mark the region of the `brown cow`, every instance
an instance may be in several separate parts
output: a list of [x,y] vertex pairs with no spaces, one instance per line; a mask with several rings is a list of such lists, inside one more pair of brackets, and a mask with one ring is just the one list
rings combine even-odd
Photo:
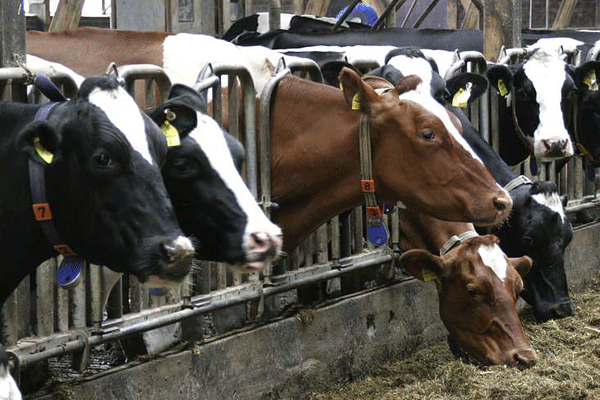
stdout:
[[[401,201],[410,208],[446,220],[475,222],[482,225],[496,225],[507,216],[512,203],[506,192],[499,187],[484,166],[462,143],[456,126],[442,122],[443,115],[436,114],[418,103],[418,93],[412,93],[419,78],[408,77],[400,81],[396,88],[379,77],[362,78],[350,69],[344,69],[341,74],[342,90],[304,80],[293,76],[286,77],[280,82],[276,91],[271,114],[271,153],[272,197],[281,207],[273,216],[283,228],[286,248],[293,249],[304,238],[329,218],[363,203],[364,199],[360,184],[359,127],[361,112],[352,109],[353,100],[358,93],[358,106],[369,118],[371,130],[373,173],[378,203]],[[448,113],[442,108],[448,122]]]
[[536,360],[536,355],[524,332],[516,310],[516,302],[523,287],[522,276],[526,275],[532,264],[530,257],[509,258],[499,249],[497,237],[491,235],[470,237],[456,242],[455,246],[441,256],[434,255],[455,237],[466,232],[476,235],[472,224],[441,221],[418,213],[400,210],[400,225],[405,240],[401,241],[401,248],[414,248],[400,255],[400,265],[419,280],[435,280],[439,299],[440,316],[450,335],[462,349],[482,364],[530,364]]

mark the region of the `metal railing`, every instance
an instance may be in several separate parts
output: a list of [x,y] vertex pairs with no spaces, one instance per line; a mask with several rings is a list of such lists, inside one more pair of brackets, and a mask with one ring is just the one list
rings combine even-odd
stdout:
[[[24,280],[2,309],[3,322],[8,328],[5,342],[17,370],[42,360],[70,353],[77,353],[75,369],[83,370],[87,366],[90,347],[180,323],[183,333],[180,337],[166,341],[165,347],[180,339],[193,340],[202,337],[203,316],[215,316],[219,313],[241,313],[242,323],[275,316],[278,311],[265,311],[265,299],[292,295],[292,302],[300,303],[352,293],[377,283],[398,282],[406,277],[392,265],[401,246],[397,211],[384,217],[390,232],[390,245],[375,249],[363,239],[364,217],[362,206],[353,210],[331,219],[281,261],[269,268],[262,274],[242,275],[232,272],[225,264],[202,261],[201,267],[181,288],[159,295],[152,294],[132,276],[119,277],[101,267],[89,265],[84,269],[84,284],[68,291],[56,288],[54,281],[57,267],[57,260],[49,260],[37,269],[35,276]],[[261,92],[257,109],[257,95],[251,73],[242,65],[211,64],[199,74],[195,89],[201,91],[208,90],[212,93],[213,117],[223,123],[223,79],[227,78],[227,125],[231,133],[244,142],[248,153],[246,172],[249,186],[267,213],[272,202],[270,188],[269,114],[273,92],[281,79],[290,73],[301,73],[319,82],[322,77],[314,62],[290,63],[280,70]],[[121,66],[116,70],[130,92],[145,105],[152,106],[166,99],[170,82],[162,69],[151,65]],[[538,177],[529,176],[533,179],[558,179],[560,192],[569,193],[571,200],[568,213],[599,206],[600,202],[595,198],[595,186],[589,187],[579,180],[581,160],[577,156],[560,175],[554,177],[546,166]],[[26,101],[25,85],[27,77],[22,69],[0,69],[0,87],[3,98]],[[459,71],[485,73],[485,60],[479,53],[465,52],[457,55],[456,63],[448,70],[448,77]],[[471,108],[470,115],[478,127],[493,126],[495,107],[484,104],[493,96]],[[232,328],[231,323],[214,322],[216,333],[223,333]],[[523,51],[510,51],[506,52],[516,61]],[[487,135],[492,143],[498,138],[492,129]],[[33,289],[36,297],[30,296]]]

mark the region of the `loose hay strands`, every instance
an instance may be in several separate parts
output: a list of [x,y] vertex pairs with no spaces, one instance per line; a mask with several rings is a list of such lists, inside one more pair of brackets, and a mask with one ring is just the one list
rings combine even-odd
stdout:
[[515,400],[549,400],[600,399],[600,285],[595,285],[589,291],[573,296],[577,307],[575,316],[540,324],[536,323],[528,309],[521,313],[525,331],[538,355],[538,362],[532,367],[525,369],[504,366],[478,367],[455,359],[444,342],[423,350],[406,359],[379,368],[368,378],[337,387],[329,393],[312,395],[311,400],[428,400],[468,400],[472,399]]

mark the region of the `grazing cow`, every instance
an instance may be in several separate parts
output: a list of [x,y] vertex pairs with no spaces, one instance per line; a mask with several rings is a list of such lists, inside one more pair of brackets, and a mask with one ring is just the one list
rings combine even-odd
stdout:
[[[511,258],[526,254],[534,261],[531,271],[524,279],[524,290],[521,295],[533,308],[537,319],[544,320],[568,316],[573,314],[573,305],[568,293],[568,288],[564,264],[564,252],[572,237],[572,227],[563,210],[567,200],[566,196],[559,196],[555,184],[551,182],[540,182],[532,183],[519,177],[498,155],[476,130],[469,120],[459,108],[453,106],[451,110],[461,123],[463,137],[482,160],[499,184],[508,190],[513,200],[513,209],[506,223],[494,228],[493,232],[500,238],[503,251]],[[435,93],[446,93],[440,86],[440,80],[428,67],[428,63],[415,52],[410,56],[405,52],[400,57],[396,51],[387,58],[390,64],[379,70],[378,74],[395,80],[404,73],[418,73],[424,81],[431,81],[431,91],[438,100],[442,98]]]
[[16,383],[10,373],[9,364],[9,360],[7,352],[4,346],[0,345],[0,400],[21,400],[22,396]]
[[499,96],[499,112],[498,125],[501,136],[499,152],[501,157],[510,165],[515,165],[523,161],[531,154],[542,161],[550,161],[573,156],[573,145],[568,131],[572,100],[576,88],[574,82],[571,69],[559,56],[555,49],[540,47],[532,50],[522,63],[515,65],[494,64],[488,67],[486,75]]
[[479,159],[470,152],[443,106],[413,90],[420,80],[409,77],[398,82],[395,86],[380,78],[361,78],[353,70],[343,69],[340,75],[343,91],[288,75],[277,86],[271,112],[271,155],[272,199],[281,206],[273,215],[283,229],[286,249],[293,249],[304,238],[329,218],[364,202],[360,184],[359,130],[361,115],[368,118],[372,137],[372,157],[375,192],[378,202],[390,202],[401,201],[408,207],[443,219],[475,222],[482,225],[494,225],[504,219],[511,204],[507,193],[499,188]]
[[536,360],[536,355],[524,332],[517,313],[516,302],[523,285],[521,277],[527,274],[532,264],[530,257],[507,258],[498,245],[498,240],[494,235],[478,236],[472,224],[442,221],[403,209],[399,213],[400,226],[405,240],[401,240],[401,247],[408,250],[400,255],[399,264],[416,278],[427,281],[435,280],[439,301],[439,312],[452,340],[464,351],[482,364],[530,364]]
[[181,135],[180,144],[169,148],[165,164],[162,168],[163,177],[181,227],[186,234],[198,238],[196,245],[197,258],[204,260],[225,261],[236,265],[247,273],[264,268],[265,262],[278,255],[282,246],[281,229],[272,223],[261,210],[239,174],[244,155],[244,151],[239,142],[219,127],[215,121],[206,114],[206,102],[195,90],[182,85],[174,85],[166,102],[150,112],[150,116],[161,127],[167,120]]
[[[134,274],[141,281],[161,285],[179,282],[190,272],[195,249],[180,230],[159,169],[165,160],[167,149],[165,137],[155,123],[138,109],[134,101],[119,85],[114,77],[103,75],[88,78],[83,83],[77,96],[72,100],[56,104],[53,108],[9,102],[0,103],[0,188],[0,240],[4,250],[4,278],[0,284],[0,304],[4,302],[20,281],[43,261],[54,256],[58,250],[67,253],[72,250],[90,262],[107,266],[116,271]],[[36,115],[47,116],[34,121]]]

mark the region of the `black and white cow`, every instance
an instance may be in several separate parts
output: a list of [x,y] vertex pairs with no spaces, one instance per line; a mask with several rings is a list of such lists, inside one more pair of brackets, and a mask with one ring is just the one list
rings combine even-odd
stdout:
[[[524,282],[523,299],[531,305],[537,318],[541,320],[565,317],[574,313],[573,305],[568,293],[568,288],[564,265],[564,252],[572,237],[572,227],[564,212],[567,197],[558,195],[556,184],[548,181],[532,183],[519,177],[498,155],[476,130],[460,108],[451,106],[451,110],[461,123],[463,137],[475,152],[483,161],[499,184],[508,190],[513,200],[513,210],[506,223],[493,229],[493,233],[499,237],[502,250],[510,257],[526,255],[532,258],[534,264],[528,275],[523,278]],[[429,62],[419,57],[417,52],[410,53],[395,51],[388,58],[386,66],[379,72],[380,77],[392,74],[417,74],[430,88],[433,95],[440,101],[441,93],[457,93],[457,88],[461,86],[460,80],[451,82],[449,88],[444,88],[442,79],[431,70]],[[473,87],[479,85],[472,80]],[[464,81],[462,87],[467,87]]]
[[196,244],[197,258],[204,260],[224,261],[236,265],[244,271],[249,272],[262,269],[265,261],[272,259],[280,253],[282,245],[281,229],[270,221],[259,207],[239,174],[244,155],[244,149],[238,141],[225,131],[211,118],[206,113],[206,103],[203,97],[191,88],[177,84],[171,90],[168,100],[149,114],[160,127],[167,121],[181,134],[180,144],[169,148],[165,164],[162,169],[163,177],[181,227],[186,234],[198,238]]
[[[0,284],[0,305],[4,302],[20,281],[43,261],[58,254],[53,245],[65,245],[89,262],[108,266],[115,271],[134,274],[141,281],[161,285],[179,282],[190,272],[194,256],[194,248],[191,242],[181,231],[160,173],[160,167],[165,162],[167,151],[165,136],[152,120],[140,111],[132,98],[119,85],[114,77],[103,75],[88,78],[84,81],[76,98],[56,105],[43,120],[33,120],[42,106],[8,102],[0,103],[0,240],[3,251],[3,278]],[[45,182],[39,192],[45,193],[50,209],[40,205],[34,210],[43,210],[44,215],[34,213],[30,183],[29,169],[40,171],[39,165],[45,176]],[[49,210],[61,243],[46,237],[36,217],[50,217]]]
[[554,48],[538,47],[531,50],[523,62],[515,65],[494,64],[489,66],[486,75],[499,96],[499,111],[498,126],[501,137],[499,151],[502,158],[511,166],[524,161],[530,154],[542,161],[550,161],[569,157],[574,154],[573,144],[568,130],[570,123],[571,108],[576,89],[571,69]]

